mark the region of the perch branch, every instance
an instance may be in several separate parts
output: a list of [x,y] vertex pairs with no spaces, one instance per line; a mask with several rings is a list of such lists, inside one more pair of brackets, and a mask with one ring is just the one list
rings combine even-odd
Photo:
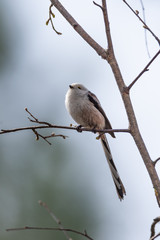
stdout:
[[[1,129],[0,134],[0,135],[3,134],[15,132],[27,130],[44,129],[48,129],[52,128],[59,129],[66,129],[73,130],[80,132],[84,132],[82,131],[89,132],[93,132],[93,130],[89,128],[83,128],[83,126],[80,130],[77,130],[77,127],[63,126],[58,125],[54,125],[50,124],[50,126],[46,125],[31,126],[25,127],[16,128],[10,129]],[[105,130],[99,129],[94,129],[94,132],[106,133],[115,132],[119,133],[122,132],[126,133],[130,133],[130,130],[128,129],[103,129]],[[65,139],[68,136],[60,135],[61,137]],[[53,133],[53,137],[57,137],[59,135],[54,135]],[[51,137],[52,136],[47,136],[47,138]]]
[[82,127],[80,129],[78,125],[78,127],[66,126],[60,126],[51,124],[45,121],[39,121],[26,107],[25,110],[30,116],[29,118],[28,116],[29,121],[40,125],[36,126],[33,126],[17,128],[7,130],[3,129],[1,129],[0,134],[2,134],[14,132],[26,130],[31,130],[35,133],[36,137],[36,140],[40,139],[38,138],[40,137],[44,139],[45,141],[47,138],[56,137],[61,137],[64,139],[66,139],[67,136],[61,134],[57,135],[54,133],[48,136],[43,136],[39,134],[36,130],[39,129],[57,128],[62,129],[66,129],[75,130],[79,132],[88,131],[88,132],[92,132],[96,133],[97,132],[103,133],[118,132],[123,132],[130,133],[130,129],[103,129],[105,130],[99,129],[94,129],[94,131],[90,128],[86,128]]
[[41,227],[32,227],[27,226],[20,228],[16,228],[6,229],[6,231],[14,231],[29,230],[45,230],[58,231],[62,231],[71,232],[85,237],[90,240],[93,240],[93,238],[92,238],[88,235],[86,231],[85,230],[83,234],[83,232],[79,232],[79,231],[67,228],[57,228]]
[[[140,133],[135,115],[131,100],[129,94],[129,92],[125,91],[126,87],[121,72],[114,54],[110,29],[106,1],[102,0],[103,15],[104,19],[105,26],[108,45],[108,51],[106,51],[87,34],[84,30],[75,20],[62,5],[58,0],[51,0],[52,3],[79,34],[103,59],[107,60],[110,65],[120,91],[121,95],[127,114],[130,127],[129,129],[120,129],[100,130],[96,129],[93,131],[103,132],[105,133],[110,132],[130,132],[134,140],[141,155],[147,170],[153,185],[158,204],[160,207],[160,181],[153,163],[151,159],[142,137]],[[77,130],[79,129],[70,127],[53,125],[43,122],[44,126],[35,126],[23,128],[23,130],[31,129],[44,128],[51,128],[49,127]],[[159,39],[155,35],[137,14],[136,15],[143,23],[145,27],[149,30],[159,43],[160,43]],[[22,128],[18,128],[20,129],[1,130],[0,135],[8,132],[13,132],[22,130]],[[81,131],[92,131],[91,129],[82,128]],[[33,122],[37,121],[34,118],[32,121]],[[71,231],[70,229],[64,231]],[[63,230],[57,228],[57,230]],[[126,1],[123,0],[127,5]],[[23,230],[25,229],[27,228],[23,228]],[[43,123],[39,122],[41,124]]]

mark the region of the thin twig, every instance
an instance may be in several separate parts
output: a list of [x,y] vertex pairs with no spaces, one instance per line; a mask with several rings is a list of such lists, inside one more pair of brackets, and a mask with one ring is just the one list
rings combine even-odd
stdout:
[[[38,202],[38,203],[45,208],[50,215],[57,224],[59,225],[60,229],[64,229],[63,224],[62,226],[61,222],[49,208],[46,203],[41,201],[40,199]],[[66,231],[63,231],[63,232],[65,236],[68,240],[72,240],[72,238],[70,238],[70,237]]]
[[70,14],[63,6],[58,0],[50,0],[53,5],[60,11],[63,16],[71,25],[78,34],[92,47],[97,53],[99,55],[104,59],[107,59],[108,56],[106,50],[99,45],[78,23]]
[[103,12],[103,7],[99,4],[94,1],[93,0],[93,4],[99,7],[99,9],[100,7]]
[[158,56],[160,53],[160,49],[155,55],[149,62],[145,67],[138,75],[133,81],[127,88],[128,90],[128,92],[131,88],[137,81],[145,72],[149,70],[148,68],[151,64]]
[[51,126],[51,124],[47,122],[43,121],[39,121],[38,118],[35,117],[28,109],[29,108],[25,108],[25,111],[34,119],[32,119],[28,117],[28,118],[30,121],[31,122],[42,124],[44,124],[50,126]]
[[83,232],[79,232],[79,231],[67,228],[62,228],[64,229],[59,228],[39,227],[32,227],[27,226],[20,228],[16,228],[6,229],[6,231],[14,231],[29,230],[44,230],[59,231],[66,231],[74,233],[85,237],[89,239],[89,240],[93,240],[93,238],[92,238],[88,235],[86,231],[85,230],[83,234]]
[[[57,134],[53,133],[52,134],[48,136],[44,136],[40,134],[34,129],[32,129],[32,130],[36,136],[36,140],[39,140],[39,136],[40,137],[46,141],[50,146],[51,144],[52,143],[48,141],[47,138],[56,137],[62,137],[64,139],[68,138],[67,137],[67,136],[61,134],[55,135]],[[25,110],[33,119],[32,120],[29,116],[28,118],[30,121],[31,122],[37,123],[40,124],[44,124],[48,126],[52,125],[51,124],[47,122],[43,121],[39,121],[38,118],[36,118],[26,107]]]
[[123,0],[123,1],[129,8],[136,16],[143,24],[143,27],[148,30],[157,41],[160,46],[160,39],[155,35],[151,29],[145,22],[137,13],[135,10],[134,12],[134,10],[129,4],[126,0]]
[[[7,130],[3,129],[1,129],[0,134],[2,134],[14,132],[28,130],[32,130],[33,132],[36,136],[36,140],[39,140],[40,136],[43,140],[45,140],[50,146],[51,144],[52,143],[47,140],[48,138],[57,137],[62,137],[63,139],[67,139],[65,138],[69,137],[62,134],[58,134],[52,133],[50,135],[46,136],[44,136],[38,132],[37,133],[37,129],[47,129],[52,128],[67,129],[74,130],[80,132],[86,131],[91,132],[95,132],[93,133],[100,132],[104,133],[117,132],[125,132],[130,133],[130,130],[128,129],[106,129],[102,130],[94,129],[95,130],[88,128],[79,128],[79,126],[77,127],[59,126],[50,124],[50,123],[44,121],[40,121],[26,108],[25,107],[25,111],[31,116],[27,118],[30,120],[30,121],[41,125],[36,126],[24,127],[12,129]],[[33,119],[29,118],[32,117]]]
[[150,240],[153,240],[160,236],[160,233],[157,234],[150,238]]
[[52,134],[48,136],[43,137],[46,138],[44,139],[55,137],[63,137],[61,138],[65,139],[69,137],[61,134],[50,133]]
[[160,217],[156,217],[158,218],[153,219],[153,223],[152,223],[151,227],[150,231],[151,230],[150,240],[154,240],[152,239],[156,238],[155,233],[155,228],[156,224],[160,222]]
[[[82,127],[79,129],[79,125],[77,128],[77,126],[73,127],[72,124],[69,126],[64,126],[54,125],[50,123],[43,121],[39,121],[26,107],[25,110],[33,119],[31,119],[29,118],[30,121],[41,125],[35,126],[23,127],[19,128],[9,129],[1,129],[0,134],[2,134],[14,132],[28,130],[36,131],[34,130],[39,129],[47,129],[52,128],[65,129],[74,130],[80,132],[87,131],[85,132],[95,132],[93,133],[99,132],[104,133],[119,132],[130,133],[130,129],[103,129],[105,130],[99,129],[94,129],[94,131],[90,128]],[[57,135],[54,133],[50,134],[52,135],[46,136],[46,138],[54,137],[58,137],[59,136],[63,138],[64,139],[65,139],[69,136],[61,135],[62,134]],[[37,136],[37,131],[36,134],[35,132],[36,136]],[[39,133],[38,134],[39,136]]]
[[[58,125],[54,125],[50,124],[50,126],[46,125],[31,126],[25,127],[16,128],[10,129],[1,129],[0,134],[0,135],[3,134],[15,132],[27,130],[40,129],[48,129],[52,128],[61,129],[67,129],[77,131],[77,127],[62,126]],[[103,129],[105,130],[99,129],[94,129],[94,133],[97,132],[108,133],[115,132],[119,133],[123,132],[126,133],[130,133],[130,130],[128,129]],[[81,132],[93,132],[93,130],[89,128],[81,128]],[[62,136],[64,139],[68,136]]]
[[105,26],[106,36],[108,44],[108,56],[109,54],[108,63],[110,59],[111,61],[110,55],[110,51],[112,56],[112,54],[114,54],[113,46],[112,41],[110,29],[109,21],[108,17],[107,8],[106,0],[102,0],[103,15]]
[[49,8],[49,17],[47,21],[46,20],[46,25],[50,24],[48,23],[50,22],[53,29],[58,35],[62,35],[62,33],[57,31],[54,26],[52,18],[55,18],[55,14],[53,13],[51,7],[52,9],[53,5],[52,3]]
[[32,130],[36,136],[36,139],[38,142],[39,138],[40,137],[46,141],[50,146],[52,144],[46,139],[47,137],[40,134],[34,129],[32,129]]
[[160,159],[160,157],[158,158],[154,161],[153,162],[154,167],[156,164]]

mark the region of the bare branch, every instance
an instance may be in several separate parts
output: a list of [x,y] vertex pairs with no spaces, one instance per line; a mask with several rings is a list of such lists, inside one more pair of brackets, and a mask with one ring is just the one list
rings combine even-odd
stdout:
[[[59,225],[60,229],[64,229],[63,224],[62,226],[61,222],[49,208],[46,203],[41,201],[40,199],[38,202],[38,203],[45,208],[50,215],[57,224]],[[68,240],[72,240],[72,237],[71,239],[66,231],[63,231],[63,232],[65,236]]]
[[[57,129],[65,129],[74,130],[79,132],[77,129],[77,127],[62,126],[58,125],[54,125],[50,124],[50,126],[43,125],[33,126],[23,127],[11,129],[1,129],[0,134],[0,135],[3,134],[15,132],[27,130],[44,129],[56,128]],[[99,129],[94,129],[94,133],[97,132],[107,133],[114,132],[121,133],[119,132],[130,133],[130,130],[128,129],[103,129],[105,130]],[[80,133],[81,132],[85,131],[88,132],[93,132],[93,130],[89,128],[81,128],[81,129]],[[68,136],[60,135],[62,137],[65,139]],[[57,137],[58,135],[53,135],[53,137]],[[47,138],[51,137],[52,136],[47,136]]]
[[47,21],[46,20],[46,25],[50,24],[48,23],[50,22],[53,29],[58,35],[62,35],[63,34],[59,32],[55,29],[52,18],[55,18],[55,16],[51,9],[53,5],[52,3],[49,8],[49,17]]
[[[74,131],[81,132],[86,131],[95,133],[98,132],[103,134],[106,133],[115,132],[119,132],[130,133],[130,130],[128,129],[106,129],[102,130],[98,129],[83,128],[78,126],[74,127],[70,126],[63,126],[53,125],[49,123],[44,121],[39,121],[26,107],[25,110],[30,116],[27,118],[31,121],[29,122],[33,122],[40,125],[36,126],[33,126],[25,127],[10,129],[1,129],[0,134],[0,135],[3,134],[14,132],[22,131],[27,130],[32,130],[33,132],[36,136],[36,140],[40,140],[38,139],[41,138],[46,141],[50,146],[51,144],[52,143],[47,140],[48,138],[57,137],[61,137],[64,139],[65,139],[69,136],[62,135],[64,134],[59,134],[51,133],[50,135],[46,136],[41,135],[38,131],[37,133],[37,129],[48,129],[52,128],[65,129],[76,130]],[[30,117],[31,117],[33,118],[31,119]]]
[[[85,30],[81,27],[62,5],[58,0],[51,0],[52,3],[79,34],[103,59],[107,60],[110,65],[118,86],[126,111],[128,118],[130,129],[113,129],[101,130],[95,129],[94,131],[106,133],[109,132],[126,132],[131,133],[134,140],[141,155],[147,170],[153,185],[158,204],[160,207],[160,183],[158,175],[155,168],[142,137],[139,129],[134,111],[131,100],[129,95],[129,91],[126,91],[127,88],[125,84],[117,61],[115,57],[110,30],[107,8],[106,0],[102,0],[102,7],[104,20],[107,39],[108,45],[108,52],[103,48],[89,36]],[[9,132],[14,132],[22,130],[26,130],[31,129],[32,131],[39,128],[57,128],[70,129],[78,131],[77,128],[62,126],[52,125],[48,123],[44,122],[39,122],[39,124],[45,124],[42,126],[35,126],[23,128],[7,130],[1,130],[0,135]],[[134,11],[127,2],[123,0],[126,4],[144,25],[144,26],[155,38],[160,45],[160,41],[158,38],[138,15],[137,11]],[[92,131],[91,129],[83,128],[82,127],[82,131]],[[35,119],[30,120],[37,123]],[[144,72],[147,70],[146,68]],[[139,79],[139,75],[137,80]]]
[[158,158],[154,161],[153,160],[154,167],[156,164],[160,159],[160,157]]
[[158,56],[160,53],[160,49],[155,55],[149,62],[145,67],[138,75],[135,79],[136,80],[132,80],[134,81],[127,87],[128,91],[131,89],[131,88],[137,81],[145,72],[149,70],[148,68],[151,64]]
[[[25,110],[28,114],[29,112],[29,114],[35,121],[39,121],[38,120],[35,116],[32,115],[30,111],[26,108],[25,107]],[[30,119],[29,118],[29,120],[30,120]]]
[[59,134],[60,135],[55,135],[57,134],[53,133],[50,135],[45,137],[41,136],[40,135],[40,134],[36,132],[36,129],[48,129],[52,128],[65,129],[74,130],[79,132],[83,132],[84,131],[96,133],[97,132],[103,133],[118,132],[130,133],[130,129],[103,129],[105,130],[99,129],[94,129],[82,127],[80,129],[79,126],[73,127],[72,124],[69,126],[64,126],[54,125],[49,123],[45,121],[39,121],[26,107],[25,110],[33,119],[31,119],[29,118],[30,121],[41,125],[35,126],[24,127],[5,130],[6,129],[1,129],[0,134],[2,134],[14,132],[28,130],[33,130],[36,136],[38,141],[39,136],[43,138],[57,137],[61,137],[66,140],[67,136]]
[[39,138],[40,137],[46,141],[50,146],[51,144],[46,138],[48,137],[45,137],[37,132],[35,129],[32,129],[32,130],[36,136],[36,139],[38,142]]
[[6,231],[14,231],[29,230],[44,230],[59,231],[66,231],[74,233],[85,237],[90,240],[95,240],[89,236],[85,230],[83,234],[83,232],[79,232],[79,231],[67,228],[62,228],[64,229],[60,228],[55,228],[39,227],[32,227],[26,226],[21,228],[16,228],[6,229]]
[[78,23],[70,14],[62,5],[58,0],[51,0],[51,3],[55,6],[68,22],[69,22],[76,32],[78,32],[81,37],[96,51],[98,55],[100,55],[103,59],[107,59],[107,53],[105,49],[103,48],[92,38],[91,37]]
[[138,15],[136,10],[135,12],[134,10],[129,4],[127,1],[123,0],[123,1],[129,8],[136,16],[143,24],[143,27],[151,33],[153,37],[157,40],[157,41],[160,46],[160,40],[153,32],[150,28],[145,22],[146,21],[142,21],[144,20],[139,16],[139,13]]
[[152,240],[153,240],[160,236],[160,233],[159,233],[154,236],[149,239]]
[[106,32],[108,43],[109,48],[108,51],[108,62],[110,65],[114,75],[122,97],[125,107],[129,122],[132,136],[142,157],[147,170],[149,174],[155,191],[155,195],[159,206],[160,208],[160,183],[158,175],[153,165],[153,163],[147,149],[139,130],[136,118],[132,104],[129,94],[129,92],[125,91],[126,87],[120,70],[116,59],[114,53],[111,35],[110,30],[108,15],[107,9],[106,0],[102,0],[102,5],[104,9],[103,12],[106,30]]
[[158,217],[154,219],[152,224],[151,227],[151,231],[150,240],[152,240],[159,236],[160,234],[159,232],[156,236],[155,233],[155,228],[156,224],[160,222],[160,217]]
[[102,12],[103,11],[103,7],[99,4],[98,4],[94,1],[93,0],[94,5],[99,6],[97,7],[101,8]]
[[110,30],[108,15],[107,11],[107,7],[106,0],[102,0],[103,14],[104,21],[105,25],[106,36],[108,44],[108,52],[109,50],[108,56],[109,54],[108,63],[110,60],[110,52],[111,50],[112,54],[114,54],[112,40]]
[[28,117],[28,118],[30,121],[31,122],[42,124],[44,124],[50,126],[51,126],[51,124],[47,122],[43,121],[39,121],[26,107],[25,110],[33,119],[32,119]]

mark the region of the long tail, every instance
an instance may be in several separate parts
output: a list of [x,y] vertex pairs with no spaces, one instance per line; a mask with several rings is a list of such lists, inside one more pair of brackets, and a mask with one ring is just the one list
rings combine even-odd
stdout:
[[116,188],[119,199],[122,200],[124,196],[125,195],[126,195],[125,189],[119,175],[116,167],[113,161],[112,156],[108,142],[106,137],[104,133],[100,138],[101,138],[101,141],[105,154],[106,157],[110,168],[114,183],[115,183]]

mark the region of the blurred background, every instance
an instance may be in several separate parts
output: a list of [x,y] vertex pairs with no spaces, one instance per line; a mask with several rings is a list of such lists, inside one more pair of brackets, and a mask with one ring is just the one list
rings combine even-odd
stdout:
[[[25,240],[42,239],[66,239],[62,232],[44,231],[28,231],[8,232],[4,229],[28,226],[47,227],[53,227],[57,226],[48,213],[38,204],[38,200],[44,201],[61,221],[64,227],[82,231],[86,229],[88,234],[96,240],[113,239],[133,240],[148,239],[150,234],[150,228],[153,218],[158,216],[159,212],[151,182],[142,160],[130,135],[126,133],[116,133],[116,139],[108,138],[114,159],[126,189],[127,195],[121,203],[116,193],[100,142],[96,140],[96,136],[91,133],[78,133],[73,131],[57,129],[52,129],[47,131],[41,131],[41,134],[49,134],[53,131],[58,134],[63,134],[69,137],[65,140],[58,138],[51,139],[52,144],[50,147],[44,140],[35,141],[35,135],[30,131],[25,131],[1,135],[0,140],[0,239],[7,240],[21,239]],[[97,95],[104,109],[114,128],[128,128],[128,122],[119,92],[109,65],[98,56],[53,7],[53,11],[56,16],[54,23],[56,29],[62,33],[61,37],[53,31],[50,24],[46,26],[50,1],[34,0],[20,1],[1,0],[0,6],[0,129],[9,129],[31,125],[23,108],[27,107],[39,120],[61,125],[68,125],[74,122],[68,114],[65,108],[64,101],[68,85],[74,82],[82,83]],[[126,84],[130,83],[139,73],[149,61],[145,43],[144,30],[142,25],[122,1],[107,1],[113,40],[116,55]],[[131,91],[131,96],[142,135],[153,160],[160,156],[159,138],[160,132],[160,119],[159,106],[160,98],[159,89],[160,61],[158,57],[151,66],[149,71],[145,73]],[[90,0],[80,1],[63,0],[62,3],[92,37],[105,48],[107,48],[102,13]],[[155,34],[160,35],[159,15],[160,1],[143,0],[147,22]],[[158,44],[148,32],[147,34],[149,51],[152,57],[158,50]],[[139,11],[142,17],[142,9],[139,0],[134,1],[133,8]],[[74,239],[83,239],[77,235],[69,234]],[[159,173],[160,164],[156,164]]]

